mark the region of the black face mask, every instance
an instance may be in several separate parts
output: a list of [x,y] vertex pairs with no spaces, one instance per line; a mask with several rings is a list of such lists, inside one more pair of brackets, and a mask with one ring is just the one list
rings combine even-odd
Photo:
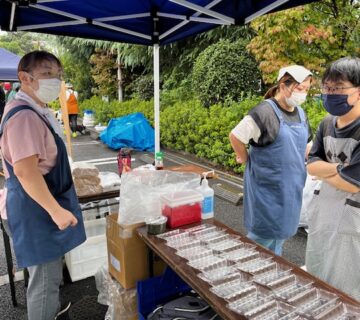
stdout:
[[351,110],[353,106],[352,106],[347,102],[348,98],[348,95],[340,94],[322,94],[322,100],[325,108],[331,115],[338,116],[342,116],[346,114]]

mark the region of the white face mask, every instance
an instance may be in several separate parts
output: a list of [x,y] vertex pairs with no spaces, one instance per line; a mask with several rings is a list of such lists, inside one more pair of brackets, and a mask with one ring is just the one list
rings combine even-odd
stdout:
[[291,107],[294,107],[299,106],[305,102],[307,95],[307,93],[295,92],[293,92],[289,98],[287,98],[285,97],[286,104]]
[[53,101],[57,99],[60,93],[61,85],[61,80],[60,80],[56,78],[51,78],[53,79],[38,79],[39,87],[37,90],[34,90],[34,93],[39,100],[44,103],[48,103]]

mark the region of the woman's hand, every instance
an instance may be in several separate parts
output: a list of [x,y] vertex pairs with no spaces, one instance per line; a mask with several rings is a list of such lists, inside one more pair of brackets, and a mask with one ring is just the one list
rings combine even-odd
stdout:
[[63,230],[69,226],[74,226],[77,224],[77,220],[71,212],[61,207],[54,197],[50,192],[42,174],[41,173],[38,167],[38,158],[36,155],[20,160],[14,164],[14,172],[20,182],[26,193],[44,209],[47,211],[60,230]]
[[69,211],[61,207],[57,210],[57,211],[51,214],[51,217],[52,219],[56,224],[60,230],[63,230],[70,226],[76,226],[78,222],[77,218]]
[[231,133],[229,135],[229,140],[230,138],[231,145],[236,155],[236,162],[240,164],[246,163],[248,159],[248,153],[246,147],[246,145],[244,144],[239,140]]
[[236,161],[238,164],[242,164],[247,162],[247,154],[244,154],[244,156],[237,155],[236,157]]

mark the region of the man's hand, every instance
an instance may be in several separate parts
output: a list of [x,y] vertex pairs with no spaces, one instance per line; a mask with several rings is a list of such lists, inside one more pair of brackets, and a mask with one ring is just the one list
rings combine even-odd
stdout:
[[78,222],[78,221],[74,215],[69,211],[65,209],[60,207],[57,211],[52,214],[51,213],[51,217],[56,224],[60,230],[63,230],[70,226],[76,226]]

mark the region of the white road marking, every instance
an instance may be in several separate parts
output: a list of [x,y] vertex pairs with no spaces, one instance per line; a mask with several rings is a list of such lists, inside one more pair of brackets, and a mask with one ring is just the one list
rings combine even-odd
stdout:
[[[24,279],[23,271],[19,271],[15,273],[14,282],[25,280]],[[0,276],[0,286],[1,286],[5,285],[9,283],[9,278],[7,273],[6,275]]]
[[92,141],[90,142],[75,142],[70,144],[73,146],[80,146],[95,145],[99,144],[101,143],[96,141]]
[[110,164],[116,164],[119,162],[115,161],[106,161],[104,162],[92,163],[96,166]]
[[117,157],[112,157],[108,158],[104,158],[92,159],[80,161],[76,161],[78,162],[85,163],[83,162],[88,163],[93,163],[105,161],[110,161],[117,160]]

